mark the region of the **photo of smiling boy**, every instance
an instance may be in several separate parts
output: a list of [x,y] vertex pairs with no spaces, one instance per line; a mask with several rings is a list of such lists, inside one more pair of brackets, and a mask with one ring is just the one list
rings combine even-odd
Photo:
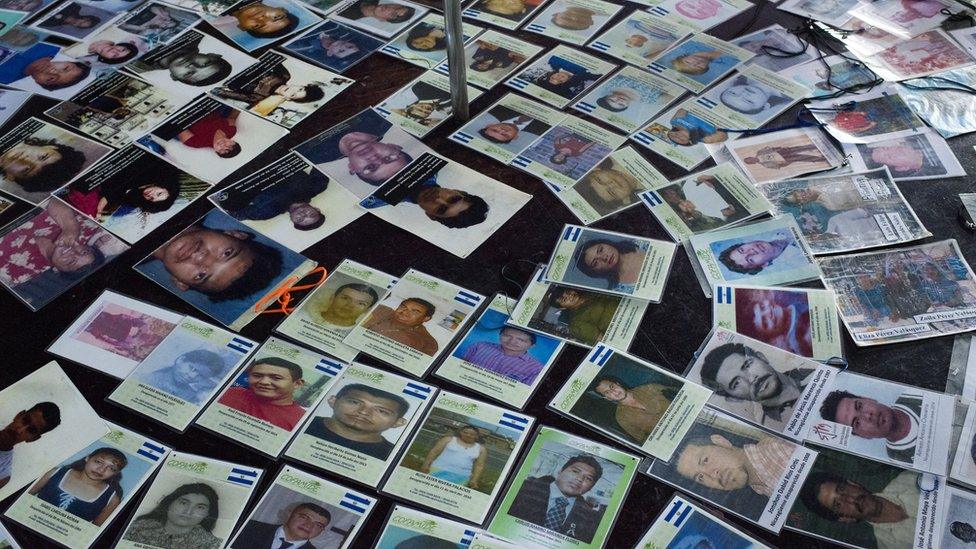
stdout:
[[383,432],[404,426],[407,421],[405,417],[410,407],[407,400],[395,394],[360,383],[353,383],[342,387],[333,395],[327,396],[327,401],[333,412],[331,417],[316,417],[311,420],[305,434],[318,438],[381,460],[387,460],[395,444],[383,436]]
[[254,360],[246,369],[247,375],[247,387],[231,387],[218,399],[219,403],[288,431],[294,429],[305,413],[305,409],[294,402],[294,392],[304,384],[302,368],[298,364],[276,357],[267,357]]

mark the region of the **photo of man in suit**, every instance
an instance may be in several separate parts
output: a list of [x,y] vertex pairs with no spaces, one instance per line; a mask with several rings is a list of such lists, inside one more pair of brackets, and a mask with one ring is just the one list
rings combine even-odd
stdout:
[[282,524],[273,524],[255,520],[248,521],[241,531],[233,545],[234,549],[319,549],[310,540],[323,533],[331,521],[331,512],[314,503],[306,502],[296,506]]
[[530,477],[526,478],[512,503],[508,513],[513,516],[573,538],[584,543],[591,543],[603,514],[603,509],[599,509],[584,497],[602,477],[603,469],[599,462],[591,456],[582,454],[570,458],[561,468],[555,476]]

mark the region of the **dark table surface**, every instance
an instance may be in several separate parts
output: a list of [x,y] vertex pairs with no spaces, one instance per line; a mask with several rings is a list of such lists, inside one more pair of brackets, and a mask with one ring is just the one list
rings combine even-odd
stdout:
[[[368,214],[304,253],[330,270],[346,257],[397,275],[412,267],[489,296],[499,290],[515,298],[527,279],[535,262],[546,261],[563,224],[579,222],[538,180],[449,141],[445,138],[462,124],[451,119],[423,140],[439,153],[530,194],[534,199],[464,261]],[[204,318],[198,311],[132,270],[133,264],[211,208],[209,201],[200,199],[114,261],[35,314],[8,293],[0,292],[0,387],[6,387],[54,358],[44,350],[106,287],[182,313]],[[711,328],[710,301],[705,298],[684,251],[679,251],[661,304],[650,306],[629,351],[680,374]],[[421,69],[377,52],[344,74],[358,82],[295,129],[288,136],[224,182],[224,186],[283,155],[291,147],[365,108],[376,104],[421,73]],[[283,464],[191,426],[183,436],[104,400],[119,381],[63,359],[58,361],[101,417],[154,438],[178,450],[237,462],[275,472]],[[851,370],[940,391],[945,385],[953,337],[858,349],[845,333],[845,349]],[[955,237],[968,261],[976,262],[975,238],[957,223],[958,193],[973,191],[970,177],[900,183],[900,188],[936,241]],[[614,548],[633,546],[673,494],[672,488],[639,474],[606,544]],[[546,409],[546,405],[586,353],[581,347],[567,346],[525,409],[542,423],[610,444],[610,440]],[[800,20],[761,1],[757,15],[753,8],[710,32],[727,40],[776,23],[792,29]],[[663,239],[669,236],[644,207],[637,206],[593,225],[599,228]],[[827,547],[831,544],[786,531],[777,536],[729,516],[731,522],[776,547]],[[356,541],[357,548],[373,545],[394,502],[384,495]],[[267,338],[281,316],[262,316],[246,327],[241,334],[260,342]],[[965,167],[973,171],[973,134],[948,141]],[[13,523],[4,522],[25,548],[44,547],[50,543]],[[115,540],[135,506],[129,505],[109,528],[97,546],[105,547]],[[471,103],[472,117],[510,90],[500,85]],[[650,162],[671,179],[683,175],[685,171],[638,147]],[[54,104],[37,96],[12,120],[13,124]],[[554,40],[523,32],[519,37],[549,48],[557,44]],[[459,386],[434,378],[434,385],[475,396]],[[793,110],[771,124],[785,124],[793,120]],[[262,493],[275,475],[267,474],[257,491]],[[613,22],[640,6],[631,3]],[[14,500],[13,496],[0,504],[2,511]],[[343,479],[320,471],[326,477],[343,483]],[[362,363],[380,364],[361,355]]]

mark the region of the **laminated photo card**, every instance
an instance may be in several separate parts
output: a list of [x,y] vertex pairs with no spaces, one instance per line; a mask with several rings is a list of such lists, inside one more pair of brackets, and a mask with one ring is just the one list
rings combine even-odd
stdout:
[[923,128],[918,135],[864,144],[843,144],[844,155],[850,158],[851,167],[855,171],[866,171],[887,167],[894,181],[904,181],[934,179],[943,179],[966,175],[966,172],[944,139],[931,129]]
[[713,298],[713,323],[715,327],[726,329],[800,356],[814,359],[821,362],[843,357],[843,349],[836,296],[831,290],[719,284],[715,286]]
[[[908,83],[915,89],[911,89],[902,84],[898,86],[899,93],[917,115],[939,134],[946,139],[976,131],[976,97],[944,89],[936,83],[939,79],[916,79]],[[944,78],[967,85],[976,84],[976,65],[939,73],[939,77]]]
[[411,269],[396,282],[389,292],[376,306],[345,338],[343,342],[416,377],[422,377],[454,338],[468,323],[485,298],[464,288]]
[[838,370],[754,339],[720,328],[715,328],[696,353],[684,376],[688,379],[711,389],[715,392],[709,400],[710,405],[794,440],[803,441],[813,422],[812,416],[821,396],[833,387]]
[[336,21],[388,39],[396,35],[424,16],[430,10],[425,6],[405,0],[387,0],[383,1],[375,0],[354,0],[331,13],[329,18]]
[[[451,85],[448,77],[434,71],[425,71],[415,80],[410,82],[374,107],[376,111],[415,137],[422,138],[453,115],[453,107],[451,97]],[[467,94],[470,101],[477,99],[483,93],[478,89],[467,85]]]
[[218,86],[232,76],[254,63],[255,59],[216,39],[195,30],[189,30],[164,46],[160,46],[126,66],[126,70],[150,83],[190,99]]
[[176,112],[149,133],[136,141],[139,146],[179,168],[205,181],[217,183],[253,159],[288,133],[286,129],[256,115],[224,104],[210,97],[204,96]]
[[263,236],[219,210],[214,209],[162,245],[133,267],[145,277],[232,329],[239,329],[255,318],[271,302],[264,299],[269,294],[300,279],[314,269],[316,263]]
[[[399,228],[411,233],[461,258],[467,257],[512,217],[531,199],[531,195],[504,184],[464,165],[431,153],[423,153],[400,172],[378,187],[371,195],[360,201],[360,205],[376,216]],[[354,139],[369,139],[357,135]],[[397,158],[395,153],[386,158]]]
[[854,342],[860,346],[875,345],[920,339],[970,331],[976,328],[976,278],[954,239],[906,248],[828,257],[820,260],[824,286],[836,292],[840,314]]
[[576,183],[581,177],[603,161],[624,142],[626,138],[575,116],[569,116],[565,120],[554,126],[530,146],[511,161],[512,165],[528,173],[536,176],[552,186],[562,188]]
[[316,14],[300,3],[294,0],[241,0],[218,16],[207,17],[207,22],[215,29],[240,48],[248,52],[267,46],[321,21]]
[[317,406],[345,367],[345,363],[276,338],[271,337],[259,347],[240,371],[235,372],[233,380],[196,420],[195,424],[245,446],[273,457],[278,456],[298,429]]
[[85,216],[55,197],[51,197],[39,206],[32,209],[0,230],[0,285],[9,291],[33,311],[37,311],[120,255],[130,247]]
[[517,549],[518,546],[486,532],[476,532],[469,546],[469,549]]
[[599,343],[569,377],[550,403],[549,407],[611,438],[659,459],[669,459],[679,443],[712,394],[711,390],[697,383],[682,378],[654,364]]
[[365,58],[382,46],[383,41],[370,35],[334,21],[327,19],[298,36],[283,44],[281,48],[288,52],[329,70],[341,73]]
[[125,14],[113,25],[119,29],[143,38],[153,44],[167,44],[194,25],[200,20],[200,15],[191,10],[185,9],[152,0],[136,9],[123,8]]
[[[4,59],[0,63],[0,84],[53,99],[63,100],[71,97],[96,77],[95,71],[91,71],[89,65],[63,53],[61,47],[43,42],[36,41],[25,49],[13,49],[3,48]],[[34,29],[27,29],[27,34],[46,37],[47,35]]]
[[551,107],[513,93],[508,93],[486,110],[472,119],[447,139],[479,152],[506,165],[554,126],[562,122],[568,115]]
[[185,316],[109,290],[105,290],[46,350],[51,353],[120,379],[124,378],[142,361],[152,353],[183,320]]
[[478,0],[462,10],[462,15],[466,18],[500,27],[512,31],[517,29],[545,4],[545,0]]
[[803,17],[822,22],[838,28],[848,22],[851,18],[848,11],[859,5],[859,0],[787,0],[776,7],[778,9]]
[[742,67],[731,76],[708,90],[695,99],[696,103],[727,123],[729,128],[742,129],[753,129],[763,126],[787,110],[794,104],[809,95],[809,89],[768,69],[753,64]]
[[[834,55],[789,68],[782,71],[777,71],[782,77],[794,80],[810,89],[810,97],[815,98],[836,93],[842,88],[866,87],[877,80],[877,76],[861,64],[841,55]],[[907,98],[904,94],[904,89],[899,89],[903,96]]]
[[800,489],[800,496],[790,511],[786,528],[852,548],[875,547],[899,547],[912,548],[939,547],[947,487],[943,478],[876,462],[853,455],[828,449],[819,449],[820,453],[810,473]]
[[151,49],[159,45],[152,43],[145,38],[122,30],[115,26],[111,26],[77,43],[64,49],[62,53],[79,61],[87,62],[95,74],[102,76],[113,73],[146,53]]
[[358,355],[358,350],[343,343],[345,337],[379,302],[399,279],[386,273],[345,258],[329,275],[325,281],[311,292],[276,328],[275,332],[312,348],[325,352],[346,362],[352,361]]
[[538,546],[558,549],[603,547],[626,497],[640,461],[637,456],[550,427],[540,426],[513,478],[487,529],[490,533],[511,541],[519,546]]
[[580,46],[586,43],[610,21],[624,6],[601,0],[555,0],[550,3],[531,21],[525,25],[524,31],[543,35],[564,42]]
[[925,76],[971,65],[975,61],[966,51],[950,38],[946,32],[938,29],[925,32],[907,40],[902,40],[874,54],[862,59],[869,68],[887,81],[898,81]]
[[930,0],[905,4],[898,0],[880,0],[869,4],[861,4],[848,12],[851,16],[868,24],[905,39],[909,39],[919,34],[939,27],[944,21],[950,17],[946,12],[954,12],[964,7],[950,0]]
[[32,96],[29,92],[25,92],[16,90],[0,90],[0,125],[4,124],[23,107]]
[[750,536],[724,520],[715,516],[679,494],[675,494],[655,520],[636,546],[637,549],[656,549],[662,547],[720,547],[730,549],[771,549],[767,545]]
[[935,534],[935,540],[941,538],[940,548],[949,549],[963,549],[970,543],[976,533],[972,525],[973,517],[976,512],[976,494],[946,484],[945,488],[943,513],[944,517],[941,527],[941,535],[937,527]]
[[191,317],[184,317],[170,334],[144,358],[108,397],[109,401],[150,418],[182,433],[238,369],[257,346],[256,342]]
[[676,241],[681,242],[694,235],[732,225],[763,215],[770,210],[771,205],[748,179],[731,163],[724,163],[673,182],[665,180],[657,182],[653,188],[638,195],[643,203]]
[[790,216],[778,216],[766,220],[691,236],[688,241],[687,248],[706,296],[711,297],[713,285],[720,283],[741,283],[767,285],[790,285],[820,278],[820,269],[795,220]]
[[841,166],[847,161],[830,141],[825,133],[818,128],[805,127],[772,132],[735,140],[726,145],[726,149],[739,169],[762,188],[764,183],[783,180],[814,172],[827,171]]
[[939,422],[952,417],[955,400],[953,396],[844,371],[835,376],[834,388],[822,396],[820,405],[811,416],[813,426],[807,437],[808,441],[907,469],[944,476],[947,471],[951,430],[938,426]]
[[[447,44],[444,17],[438,13],[429,13],[407,30],[380,48],[380,52],[390,56],[427,69],[432,69],[447,58]],[[485,28],[467,23],[462,23],[462,40],[466,43],[483,32]]]
[[470,390],[518,409],[523,408],[540,384],[559,354],[564,344],[562,340],[539,334],[508,324],[509,315],[518,301],[501,294],[496,294],[464,337],[438,367],[434,373],[438,377],[449,380]]
[[664,18],[652,13],[637,10],[630,14],[591,42],[587,47],[639,67],[647,69],[650,61],[661,53],[694,33],[696,29],[681,18]]
[[437,396],[404,452],[383,485],[382,492],[476,524],[484,523],[492,506],[532,429],[535,418],[453,393],[441,392]]
[[592,347],[599,341],[618,348],[628,348],[636,333],[649,302],[605,293],[574,288],[550,283],[545,280],[546,265],[541,265],[534,274],[511,314],[509,323],[558,338],[583,347]]
[[292,152],[209,196],[210,200],[218,207],[236,220],[296,252],[300,252],[341,229],[365,213],[357,204],[356,197],[296,153]]
[[74,179],[112,151],[111,147],[32,117],[15,126],[3,128],[4,132],[0,139],[0,191],[36,205],[44,201],[51,193]]
[[555,194],[574,214],[584,225],[588,225],[617,213],[639,203],[641,193],[667,183],[667,179],[632,147],[626,146],[616,150],[573,185],[559,190]]
[[506,85],[558,108],[563,108],[588,90],[618,66],[564,45],[559,45],[535,61],[515,76],[506,81]]
[[931,236],[893,181],[887,168],[868,172],[782,181],[759,185],[759,190],[773,203],[774,213],[793,216],[814,254],[828,254],[905,243]]
[[676,251],[675,243],[572,225],[566,225],[549,261],[545,277],[547,282],[646,300],[655,303],[660,302]]
[[293,127],[321,108],[346,89],[353,85],[354,81],[291,56],[273,51],[266,51],[255,63],[226,81],[219,87],[211,90],[210,94],[237,108],[243,109],[288,128]]
[[682,20],[696,28],[700,32],[704,32],[724,22],[749,9],[753,8],[753,4],[747,0],[664,0],[661,2],[655,3],[648,8],[648,12],[663,18],[677,19]]
[[[781,73],[785,70],[795,66],[807,63],[818,59],[820,53],[817,48],[803,41],[780,25],[776,24],[737,38],[730,41],[735,45],[753,52],[756,56],[746,63],[746,66],[756,66],[764,68],[775,73]],[[784,55],[785,52],[794,55]]]
[[376,489],[389,467],[397,456],[437,392],[438,388],[356,362],[346,368],[286,450],[285,455],[289,458]]
[[66,459],[43,475],[7,508],[5,516],[57,544],[73,549],[86,549],[92,546],[145,483],[156,471],[171,449],[153,440],[114,424],[108,424],[110,431],[100,439]]
[[167,0],[168,4],[186,9],[197,13],[201,15],[207,15],[214,16],[218,15],[237,2],[234,0]]
[[92,82],[71,98],[45,111],[45,115],[97,140],[117,148],[127,145],[157,125],[186,102],[185,98],[121,72],[112,72]]
[[858,95],[858,100],[852,105],[847,101],[829,99],[809,102],[809,106],[814,117],[822,123],[825,130],[842,143],[869,143],[916,135],[924,128],[924,124],[913,111],[893,86],[883,86]]
[[[132,515],[115,547],[127,549],[180,549],[194,544],[200,547],[221,547],[226,544],[260,480],[264,471],[246,466],[196,455],[172,452],[166,459]],[[180,532],[180,536],[173,536],[170,532]]]
[[958,445],[954,450],[954,454],[948,475],[950,479],[971,488],[976,487],[976,455],[973,449],[976,438],[976,405],[970,402],[963,405],[966,409],[963,426],[958,439]]
[[7,549],[22,549],[22,548],[10,532],[0,522],[0,547]]
[[725,131],[726,122],[707,109],[698,104],[693,97],[670,109],[631,136],[631,140],[689,171],[711,157],[711,153],[720,149],[723,143],[736,138],[738,134]]
[[377,500],[367,495],[286,465],[282,469],[248,516],[227,547],[231,549],[251,549],[257,547],[272,546],[282,540],[299,549],[344,549],[352,547],[361,528],[373,510]]
[[128,145],[110,155],[65,187],[55,192],[56,196],[126,242],[135,243],[162,225],[212,188],[210,184],[182,171],[178,168],[134,145]]
[[656,75],[630,66],[626,66],[604,81],[584,97],[571,106],[572,108],[598,120],[603,121],[628,134],[639,129],[685,93],[682,87]]
[[[650,61],[647,68],[651,71],[679,85],[693,93],[698,94],[728,74],[741,64],[755,56],[752,52],[706,34],[694,34],[686,40],[662,53]],[[719,4],[709,0],[692,0]]]
[[[543,50],[540,46],[521,40],[494,30],[488,30],[464,46],[464,60],[466,67],[466,76],[468,84],[486,90],[491,89],[519,69]],[[433,69],[444,76],[449,76],[448,62],[444,60]]]
[[38,368],[28,375],[0,390],[0,423],[4,426],[0,431],[0,499],[5,499],[33,481],[53,467],[108,433],[110,428],[97,415],[57,362],[52,361]]
[[400,505],[394,505],[379,536],[375,541],[374,549],[395,549],[405,547],[429,547],[439,545],[445,547],[469,547],[478,529],[462,523]]
[[645,461],[642,471],[656,480],[669,484],[710,504],[775,533],[781,530],[789,515],[790,508],[799,497],[800,487],[817,459],[817,452],[737,419],[718,410],[706,406],[694,421],[693,425],[668,462],[656,459]]
[[106,26],[112,21],[116,14],[111,11],[103,9],[87,3],[82,3],[76,0],[70,0],[31,24],[43,32],[65,39],[73,41],[82,40]]

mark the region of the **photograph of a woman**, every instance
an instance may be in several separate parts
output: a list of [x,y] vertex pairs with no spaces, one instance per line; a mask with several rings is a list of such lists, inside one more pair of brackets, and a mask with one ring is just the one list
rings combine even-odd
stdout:
[[181,485],[161,499],[157,505],[149,512],[137,517],[129,526],[122,539],[129,541],[163,549],[220,549],[224,540],[212,533],[218,517],[218,493],[206,483],[191,483]]
[[487,450],[481,442],[481,433],[477,427],[468,424],[455,429],[454,433],[441,437],[427,455],[422,466],[422,471],[442,480],[478,489],[480,477],[487,459]]
[[577,248],[577,257],[575,265],[580,272],[592,278],[605,279],[609,290],[613,291],[631,293],[636,292],[636,284],[639,278],[647,253],[647,244],[639,241],[624,239],[611,239],[597,238],[588,241]]
[[52,469],[43,476],[29,489],[29,493],[50,504],[58,507],[84,520],[100,527],[119,505],[124,494],[120,483],[124,469],[128,463],[128,458],[119,450],[108,447],[102,447],[93,451],[86,457],[77,460],[68,465]]

